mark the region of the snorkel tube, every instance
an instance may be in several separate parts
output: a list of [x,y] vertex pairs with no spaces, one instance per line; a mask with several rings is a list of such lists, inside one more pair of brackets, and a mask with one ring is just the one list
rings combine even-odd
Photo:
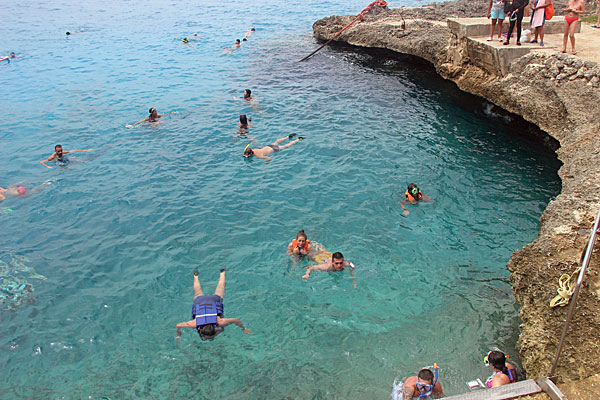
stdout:
[[430,396],[433,392],[433,390],[438,380],[438,366],[436,362],[435,364],[434,362],[433,367],[435,371],[435,378],[431,386],[431,388],[428,392],[422,393],[419,396],[419,398],[424,398]]

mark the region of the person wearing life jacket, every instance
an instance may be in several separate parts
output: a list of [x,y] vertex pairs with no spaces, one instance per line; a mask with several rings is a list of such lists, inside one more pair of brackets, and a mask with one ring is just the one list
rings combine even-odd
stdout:
[[350,268],[350,272],[352,279],[352,284],[355,289],[357,288],[354,273],[355,268],[353,262],[345,262],[343,254],[340,252],[334,252],[332,256],[331,260],[321,264],[309,266],[306,271],[306,272],[302,278],[307,280],[310,276],[312,271],[323,271],[334,272],[343,271],[346,267]]
[[194,271],[194,280],[193,284],[194,292],[194,302],[192,308],[192,317],[190,321],[178,323],[176,326],[177,330],[176,336],[176,340],[179,340],[181,336],[181,328],[192,328],[196,330],[203,341],[208,340],[212,340],[219,334],[223,332],[225,327],[232,324],[239,326],[245,334],[251,333],[242,323],[238,318],[224,318],[224,309],[223,300],[225,293],[225,268],[221,269],[219,278],[216,289],[213,296],[206,296],[203,294],[200,282],[198,278],[198,270]]
[[300,230],[297,235],[295,239],[288,245],[287,254],[290,255],[294,254],[302,257],[307,255],[313,251],[312,247],[310,246],[310,242],[307,238],[307,236],[304,231],[305,230]]
[[490,351],[484,359],[484,363],[493,370],[492,375],[485,381],[489,388],[492,388],[516,382],[517,378],[516,370],[514,366],[506,361],[507,355],[500,351],[494,350],[496,351]]
[[407,400],[415,398],[426,398],[430,397],[435,398],[439,398],[444,397],[441,385],[437,377],[437,367],[435,370],[435,380],[432,370],[425,368],[420,370],[417,376],[413,376],[406,379],[403,388],[403,399]]
[[409,212],[404,205],[405,203],[414,204],[421,201],[428,201],[432,200],[427,195],[423,194],[418,186],[414,183],[410,183],[407,188],[404,194],[404,199],[398,202],[403,209],[403,214],[408,216]]

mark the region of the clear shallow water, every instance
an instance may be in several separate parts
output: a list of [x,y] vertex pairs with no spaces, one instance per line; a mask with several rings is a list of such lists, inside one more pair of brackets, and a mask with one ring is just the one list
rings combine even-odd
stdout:
[[[131,1],[95,3],[13,3],[5,8],[12,17],[1,29],[0,50],[23,55],[9,65],[0,64],[0,84],[8,95],[2,96],[0,187],[22,181],[30,188],[48,179],[53,183],[32,197],[2,202],[13,211],[0,213],[0,235],[3,282],[29,283],[35,290],[22,301],[0,312],[0,363],[3,398],[190,398],[389,398],[393,380],[437,361],[446,394],[464,392],[467,380],[488,375],[481,359],[490,346],[498,346],[514,356],[519,320],[505,265],[512,252],[535,238],[541,211],[560,188],[557,158],[538,141],[523,139],[524,129],[485,115],[486,104],[438,78],[428,66],[408,59],[380,60],[342,48],[326,49],[306,64],[295,62],[316,48],[310,24],[325,15],[358,13],[366,4],[359,2],[241,2],[194,4]],[[245,336],[234,326],[212,343],[201,342],[190,329],[176,345],[174,324],[188,318],[192,295],[192,270],[198,267],[205,292],[212,293],[221,267],[227,266],[226,316],[239,317],[253,332]],[[357,290],[352,289],[349,275],[317,273],[302,282],[303,268],[285,257],[285,247],[301,228],[330,251],[341,251],[357,265]],[[238,114],[252,115],[251,134],[260,146],[295,131],[308,139],[274,156],[270,164],[240,157],[247,140],[236,135]],[[93,148],[94,152],[78,154],[69,167],[47,170],[37,163],[49,155],[57,142],[68,148]],[[416,181],[435,201],[411,207],[409,217],[403,217],[398,202],[407,183]],[[144,117],[152,105],[161,113],[172,110],[180,112],[154,126],[123,127]],[[243,47],[228,56],[219,54],[252,25],[258,30]],[[260,113],[232,97],[251,87],[259,100]],[[176,38],[199,31],[205,39],[186,47]],[[89,31],[66,39],[64,33],[82,26]]]

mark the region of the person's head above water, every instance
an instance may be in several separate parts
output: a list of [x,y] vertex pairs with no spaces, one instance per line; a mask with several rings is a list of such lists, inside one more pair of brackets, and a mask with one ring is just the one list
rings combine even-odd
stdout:
[[215,326],[213,324],[209,324],[197,329],[197,331],[199,335],[203,341],[207,340],[211,340],[215,338],[214,337],[216,332]]
[[157,110],[153,107],[152,106],[149,110],[150,117],[153,118],[157,116]]
[[14,52],[11,52],[10,54],[10,58],[15,58],[16,56]]
[[236,39],[235,43],[237,44],[235,45],[240,45],[241,44],[240,39]]
[[240,120],[240,124],[243,126],[247,126],[248,124],[248,120],[246,115],[245,114],[241,114],[239,118]]
[[340,270],[343,269],[344,257],[342,253],[340,252],[336,252],[332,254],[332,265],[336,270]]
[[420,394],[424,394],[433,391],[434,384],[434,375],[432,371],[426,368],[420,370],[417,376],[417,381],[415,385]]
[[490,366],[500,371],[503,371],[506,367],[506,355],[500,351],[495,350],[497,351],[490,351],[487,356],[485,362]]
[[244,150],[243,156],[246,158],[250,157],[254,155],[253,149],[249,147],[249,145],[248,144]]
[[242,41],[245,42],[248,40],[245,38],[243,38]]
[[418,186],[416,184],[412,183],[410,183],[407,188],[407,192],[415,199],[413,200],[418,200],[422,198],[422,193]]
[[249,89],[245,89],[243,93],[244,100],[245,99],[250,99],[252,97],[251,94],[251,90]]
[[183,43],[188,43],[189,41],[187,37],[183,37],[185,38],[181,39]]
[[307,241],[307,236],[302,228],[297,234],[296,239],[297,247],[300,248],[304,248]]
[[254,26],[253,28],[249,29],[254,32],[255,30]]
[[66,34],[67,35],[71,35],[71,32],[67,31]]
[[56,145],[55,146],[55,153],[59,155],[60,155],[64,152],[63,151],[62,145],[58,144]]

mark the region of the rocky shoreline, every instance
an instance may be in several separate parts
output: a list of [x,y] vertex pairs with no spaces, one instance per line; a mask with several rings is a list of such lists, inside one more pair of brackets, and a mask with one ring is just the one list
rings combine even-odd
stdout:
[[[567,307],[549,308],[549,302],[555,296],[559,276],[574,271],[578,264],[600,205],[600,67],[597,63],[560,53],[530,53],[512,61],[507,76],[495,75],[475,65],[467,55],[465,43],[449,31],[446,21],[448,17],[481,17],[487,14],[487,2],[460,1],[437,3],[426,6],[395,9],[373,8],[361,23],[356,23],[335,40],[357,47],[378,48],[415,56],[429,61],[441,76],[456,83],[461,90],[478,96],[534,124],[560,143],[556,152],[563,165],[558,172],[562,182],[562,192],[549,203],[540,220],[540,232],[533,242],[514,252],[508,264],[515,297],[521,306],[522,323],[518,347],[523,364],[529,379],[548,376],[565,319]],[[563,382],[582,380],[600,372],[600,367],[592,356],[600,352],[600,259],[597,249],[593,255],[558,365],[557,376]],[[322,41],[328,40],[356,16],[331,16],[315,22],[313,28],[315,37]],[[558,16],[567,1],[554,1]]]

